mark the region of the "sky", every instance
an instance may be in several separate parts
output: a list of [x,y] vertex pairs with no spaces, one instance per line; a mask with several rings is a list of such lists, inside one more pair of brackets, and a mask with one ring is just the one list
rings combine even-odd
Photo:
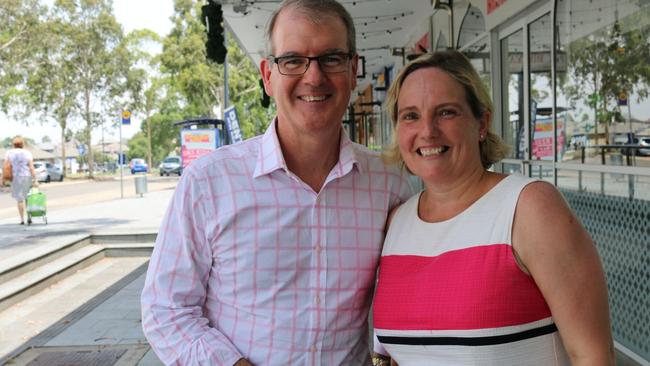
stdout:
[[[148,28],[162,36],[166,35],[173,25],[169,19],[173,12],[173,0],[113,0],[114,13],[117,20],[123,27],[126,34],[135,29]],[[54,143],[60,143],[61,128],[53,121],[46,121],[41,124],[35,123],[28,127],[19,121],[14,120],[4,115],[0,115],[0,140],[17,135],[28,137],[40,143],[44,136],[48,136]],[[122,127],[122,138],[129,138],[140,130],[141,116],[135,115],[131,119],[131,125]],[[117,141],[119,137],[119,128],[104,127],[104,141]],[[101,128],[96,128],[93,132],[93,143],[99,142],[102,137]],[[72,122],[74,130],[81,128],[81,121]],[[54,0],[41,0],[45,4],[50,5]],[[120,116],[117,110],[115,120]]]

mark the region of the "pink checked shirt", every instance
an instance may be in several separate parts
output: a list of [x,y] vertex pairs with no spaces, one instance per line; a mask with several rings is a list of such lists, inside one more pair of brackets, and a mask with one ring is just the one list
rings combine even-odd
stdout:
[[273,122],[265,134],[235,145],[230,145],[194,162],[184,171],[164,220],[152,255],[142,296],[142,315],[144,332],[160,359],[167,364],[188,365],[232,365],[243,356],[256,365],[370,365],[367,316],[383,239],[384,224],[389,210],[413,194],[404,174],[395,167],[386,167],[377,155],[350,141],[346,134],[342,134],[339,161],[330,173],[320,192],[315,192],[286,168]]

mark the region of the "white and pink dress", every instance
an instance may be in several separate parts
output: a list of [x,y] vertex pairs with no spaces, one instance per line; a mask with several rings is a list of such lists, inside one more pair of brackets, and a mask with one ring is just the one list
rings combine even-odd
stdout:
[[568,365],[569,361],[548,306],[532,277],[521,270],[517,264],[512,249],[512,225],[518,198],[523,188],[534,180],[513,175],[505,178],[471,206],[457,216],[443,222],[429,223],[418,218],[418,194],[399,207],[393,218],[386,237],[380,264],[378,285],[374,305],[375,333],[381,345],[401,366],[422,365]]

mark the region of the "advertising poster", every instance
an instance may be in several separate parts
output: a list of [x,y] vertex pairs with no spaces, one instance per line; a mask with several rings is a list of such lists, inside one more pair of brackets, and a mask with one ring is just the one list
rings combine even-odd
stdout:
[[[534,123],[534,128],[532,146],[532,159],[537,160],[553,160],[553,122],[551,118],[537,118]],[[557,137],[557,151],[560,157],[563,154],[565,141],[564,126],[565,122],[563,117],[559,117],[557,121],[558,136]]]
[[216,149],[219,145],[218,129],[182,129],[180,133],[181,135],[181,156],[183,168],[186,168],[191,162],[204,155]]

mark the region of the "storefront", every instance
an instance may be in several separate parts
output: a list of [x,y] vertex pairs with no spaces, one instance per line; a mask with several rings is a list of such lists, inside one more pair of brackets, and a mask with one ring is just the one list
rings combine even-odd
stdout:
[[[431,16],[429,27],[405,47],[407,55],[416,53],[423,48],[434,49],[458,48],[469,57],[491,92],[495,108],[493,127],[512,148],[509,157],[494,168],[499,171],[522,174],[544,180],[556,185],[593,236],[603,260],[609,288],[611,315],[617,350],[641,364],[650,362],[650,239],[650,159],[637,144],[650,136],[650,0],[549,0],[545,1],[481,0],[475,1],[432,2],[439,9]],[[430,42],[427,48],[419,44],[424,36]],[[384,116],[382,129],[387,129],[391,123]]]

